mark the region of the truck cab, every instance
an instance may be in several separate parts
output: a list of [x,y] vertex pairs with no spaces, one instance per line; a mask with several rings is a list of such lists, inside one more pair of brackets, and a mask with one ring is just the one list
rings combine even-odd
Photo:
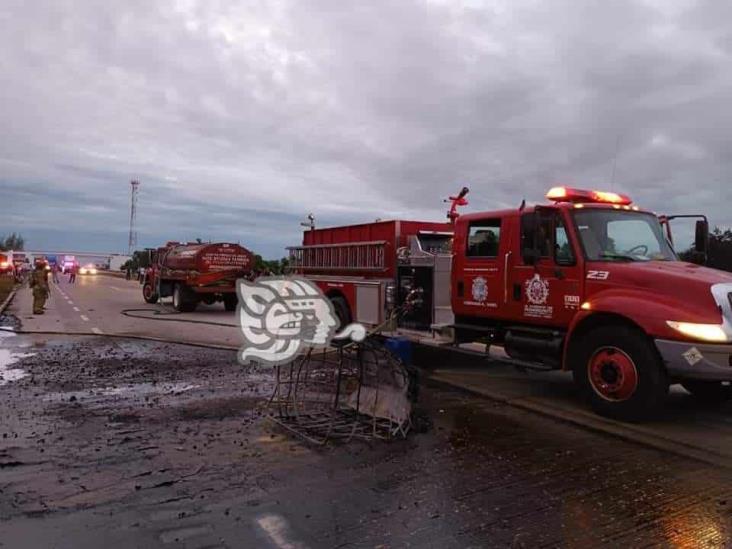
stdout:
[[[548,192],[549,204],[509,210],[462,215],[455,222],[451,283],[451,301],[456,341],[480,340],[501,345],[512,359],[527,366],[572,370],[578,384],[598,413],[632,419],[650,413],[661,404],[670,383],[681,382],[689,391],[706,399],[728,399],[732,377],[732,274],[681,261],[672,246],[668,220],[635,206],[628,197],[617,193],[556,187]],[[704,218],[698,224],[694,254],[704,256],[708,228]]]

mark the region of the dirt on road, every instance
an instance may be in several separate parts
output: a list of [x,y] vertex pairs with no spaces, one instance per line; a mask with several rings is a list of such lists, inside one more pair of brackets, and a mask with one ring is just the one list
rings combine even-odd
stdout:
[[15,371],[11,379],[0,380],[0,547],[402,547],[500,547],[658,545],[726,547],[732,541],[732,479],[729,472],[582,430],[501,405],[436,387],[426,387],[421,396],[423,411],[434,420],[434,428],[401,441],[339,444],[317,449],[287,435],[265,420],[264,404],[272,389],[272,374],[239,366],[233,352],[110,338],[21,336],[0,333],[0,343],[11,363],[1,372]]

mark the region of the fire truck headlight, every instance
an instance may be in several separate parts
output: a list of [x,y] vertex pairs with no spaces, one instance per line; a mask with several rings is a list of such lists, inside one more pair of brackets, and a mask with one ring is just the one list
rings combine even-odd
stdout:
[[667,321],[667,325],[677,331],[689,337],[703,341],[725,343],[729,341],[728,337],[721,325],[713,324],[702,324],[683,322],[671,321]]
[[85,268],[80,268],[79,273],[82,274],[82,275],[87,273],[87,269]]
[[97,270],[96,268],[92,268],[91,270],[90,268],[90,274],[94,275],[97,274]]

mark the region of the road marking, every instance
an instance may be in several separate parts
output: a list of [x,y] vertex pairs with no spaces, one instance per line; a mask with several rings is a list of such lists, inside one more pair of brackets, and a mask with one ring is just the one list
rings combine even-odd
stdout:
[[84,315],[80,315],[82,320],[86,322],[90,321],[88,317]]
[[110,287],[111,289],[117,291],[123,291],[122,289],[117,287],[111,286]]
[[68,304],[73,305],[73,301],[69,299],[67,299]]
[[92,330],[92,332],[96,334],[101,335],[103,334],[103,331],[100,329],[96,327],[93,327]]
[[271,514],[258,518],[256,521],[259,526],[268,536],[273,543],[280,549],[294,549],[307,547],[304,544],[290,539],[288,535],[288,525],[285,519],[278,515]]
[[73,308],[75,312],[80,312],[80,309],[79,308],[74,306]]

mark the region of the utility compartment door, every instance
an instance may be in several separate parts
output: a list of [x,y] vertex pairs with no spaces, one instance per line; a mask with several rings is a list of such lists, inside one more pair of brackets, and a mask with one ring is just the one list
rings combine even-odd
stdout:
[[356,299],[356,308],[355,321],[367,325],[378,325],[383,321],[384,301],[384,292],[383,285],[378,282],[359,282],[355,283]]

